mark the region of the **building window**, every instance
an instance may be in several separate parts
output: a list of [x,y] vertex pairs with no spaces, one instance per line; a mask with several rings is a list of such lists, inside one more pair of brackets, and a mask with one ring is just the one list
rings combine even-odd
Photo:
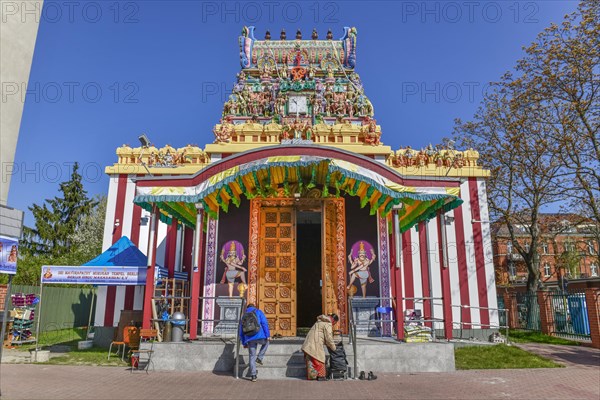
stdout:
[[575,247],[573,242],[566,242],[565,241],[564,246],[566,252],[571,252],[575,251]]
[[546,277],[550,277],[551,275],[551,268],[549,264],[547,263],[545,263],[544,266],[544,276]]
[[507,252],[508,254],[512,254],[513,249],[513,245],[511,241],[508,241],[506,247],[507,245]]
[[598,275],[598,266],[594,263],[593,262],[590,266],[590,270],[592,278],[593,277],[597,277]]
[[588,250],[590,255],[597,255],[595,247],[594,242],[590,240],[589,242],[588,240]]
[[543,244],[542,242],[542,250],[543,254],[548,254],[548,243],[544,242]]
[[510,280],[515,280],[516,278],[516,270],[514,262],[510,261],[508,264],[508,268],[509,272]]

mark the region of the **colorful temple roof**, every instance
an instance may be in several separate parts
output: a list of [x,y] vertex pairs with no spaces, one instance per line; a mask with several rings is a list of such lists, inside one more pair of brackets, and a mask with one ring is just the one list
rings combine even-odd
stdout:
[[313,31],[310,40],[302,40],[302,32],[296,32],[296,39],[287,40],[284,30],[280,35],[280,40],[272,40],[268,31],[263,41],[254,37],[254,27],[244,27],[239,38],[241,68],[232,92],[224,105],[221,118],[213,129],[215,140],[203,148],[190,145],[176,149],[168,145],[164,147],[132,148],[126,145],[117,149],[118,163],[105,169],[108,175],[136,169],[135,174],[145,174],[149,168],[151,173],[188,174],[196,172],[210,163],[229,155],[267,146],[295,143],[325,145],[357,153],[376,159],[406,176],[469,177],[487,177],[490,173],[477,165],[478,153],[473,150],[460,151],[444,146],[428,146],[421,149],[401,148],[395,151],[382,143],[382,130],[374,117],[374,107],[366,94],[359,76],[354,70],[356,62],[356,28],[344,28],[342,39],[334,40],[330,30],[324,40],[319,40],[317,31]]

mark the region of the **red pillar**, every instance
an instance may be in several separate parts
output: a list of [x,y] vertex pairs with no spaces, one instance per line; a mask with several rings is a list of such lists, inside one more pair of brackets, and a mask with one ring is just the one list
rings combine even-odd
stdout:
[[153,205],[153,209],[151,215],[147,255],[148,257],[148,265],[146,273],[146,282],[144,295],[143,312],[143,318],[142,327],[145,329],[149,329],[152,324],[153,307],[152,300],[154,293],[154,280],[156,260],[157,225],[159,217],[156,205]]
[[537,296],[540,312],[541,331],[545,334],[552,335],[555,333],[554,312],[552,305],[552,300],[551,293],[547,291],[538,291]]
[[506,291],[503,295],[504,301],[504,307],[506,310],[507,320],[507,324],[510,329],[519,329],[518,311],[516,292],[506,293]]
[[443,309],[444,328],[445,338],[448,340],[452,339],[453,322],[452,305],[449,271],[448,265],[447,246],[445,223],[445,216],[442,212],[438,212],[438,222],[437,226],[438,230],[438,238],[439,254],[441,266],[440,270],[441,272],[442,299]]
[[590,331],[592,343],[592,347],[599,348],[600,350],[600,289],[596,288],[587,288],[585,291],[585,295],[588,314],[588,318],[590,326]]
[[[427,234],[427,222],[418,222],[419,247],[421,268],[422,290],[422,297],[426,299],[423,300],[423,307],[422,314],[425,320],[433,320],[432,303],[433,303],[430,297],[434,297],[431,294],[430,277],[429,252],[429,246]],[[433,322],[425,322],[425,325],[433,329],[434,325]]]
[[165,263],[168,270],[168,274],[169,278],[174,278],[176,256],[177,244],[177,233],[178,221],[176,218],[172,218],[172,223],[168,226],[167,230],[166,245],[166,252]]
[[191,341],[197,339],[199,307],[199,299],[201,279],[201,271],[203,264],[203,254],[202,250],[204,237],[203,232],[203,225],[204,211],[201,204],[196,204],[197,211],[196,222],[194,233],[194,245],[192,269],[190,273],[191,285],[190,298],[190,330],[189,332]]

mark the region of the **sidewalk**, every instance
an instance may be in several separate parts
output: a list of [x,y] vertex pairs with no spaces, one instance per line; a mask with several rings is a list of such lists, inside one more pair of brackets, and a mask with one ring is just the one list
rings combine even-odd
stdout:
[[311,382],[293,379],[285,380],[259,380],[256,384],[243,379],[236,380],[228,375],[218,375],[210,373],[138,372],[132,374],[126,369],[115,367],[92,367],[33,365],[2,365],[1,376],[2,398],[17,399],[164,399],[168,398],[187,399],[259,399],[263,400],[304,399],[429,399],[590,399],[597,400],[600,396],[600,368],[590,366],[570,366],[558,369],[502,370],[459,371],[450,373],[380,374],[376,381],[347,381]]
[[[579,346],[551,345],[547,344],[525,343],[519,343],[514,345],[525,350],[553,360],[568,367],[595,368],[598,370],[600,367],[600,350],[589,347]],[[600,381],[600,374],[598,378]]]

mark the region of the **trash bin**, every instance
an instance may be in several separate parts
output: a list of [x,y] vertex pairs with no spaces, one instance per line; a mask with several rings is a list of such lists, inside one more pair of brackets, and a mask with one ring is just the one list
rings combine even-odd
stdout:
[[568,296],[568,306],[572,324],[574,330],[576,334],[586,335],[590,335],[590,324],[588,319],[587,306],[585,296],[582,292],[577,294],[573,294]]
[[171,336],[171,342],[182,342],[183,338],[184,330],[186,322],[185,314],[178,312],[174,312],[171,318],[172,329]]

